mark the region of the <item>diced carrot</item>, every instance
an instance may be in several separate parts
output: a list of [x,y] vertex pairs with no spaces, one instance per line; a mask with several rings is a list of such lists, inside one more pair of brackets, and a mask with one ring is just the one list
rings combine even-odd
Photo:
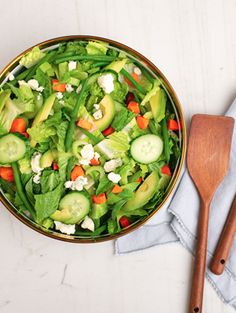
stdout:
[[118,185],[115,185],[112,189],[112,193],[118,193],[122,192],[123,189]]
[[92,123],[91,123],[88,121],[84,119],[80,119],[79,121],[78,119],[77,126],[78,126],[82,128],[87,130],[91,130],[93,126]]
[[54,161],[52,166],[54,171],[55,170],[59,170],[59,167],[57,163],[55,162]]
[[135,114],[140,114],[140,110],[139,105],[137,102],[133,101],[131,101],[130,103],[129,101],[128,108],[131,112],[137,113]]
[[58,83],[60,82],[56,79],[53,79],[52,82],[52,87],[54,91],[61,92],[65,92],[66,90],[66,84],[64,83]]
[[146,129],[148,127],[149,121],[148,119],[142,116],[137,116],[136,119],[138,125],[140,129]]
[[[139,75],[135,73],[132,73],[131,75],[136,82],[139,82],[140,80]],[[124,79],[130,87],[134,87],[132,83],[128,78],[124,77]]]
[[126,97],[126,103],[128,106],[129,103],[135,99],[134,94],[130,92],[129,91]]
[[72,181],[76,180],[76,178],[80,176],[84,176],[85,175],[84,171],[82,167],[78,165],[76,165],[73,169],[71,173],[71,179]]
[[7,181],[12,182],[14,181],[14,173],[12,167],[0,167],[0,177]]
[[102,193],[97,196],[95,195],[92,196],[92,201],[97,204],[102,204],[106,202],[107,201],[105,193]]
[[124,216],[120,218],[119,222],[122,228],[125,228],[129,226],[130,224],[129,219],[125,216]]
[[14,132],[23,133],[26,131],[26,122],[24,118],[18,118],[14,119],[12,124],[11,127],[10,132]]
[[106,136],[110,135],[111,134],[115,131],[110,125],[108,128],[107,128],[103,131],[102,132],[103,135]]
[[99,159],[96,159],[94,158],[90,160],[90,165],[91,165],[95,166],[100,164],[100,163]]
[[141,183],[142,181],[142,177],[140,177],[135,181]]
[[169,120],[168,121],[168,129],[174,131],[181,129],[181,125],[179,124],[178,123],[176,120],[171,119]]
[[161,173],[165,175],[171,176],[171,171],[168,165],[166,163],[161,169]]

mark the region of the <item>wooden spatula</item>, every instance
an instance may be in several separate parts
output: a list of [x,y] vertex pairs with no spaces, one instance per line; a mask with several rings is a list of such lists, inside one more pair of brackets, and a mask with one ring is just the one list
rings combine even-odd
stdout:
[[234,119],[229,117],[216,116],[197,114],[192,119],[189,138],[189,142],[187,158],[187,164],[190,175],[192,178],[199,193],[201,202],[199,216],[197,242],[194,271],[193,275],[192,286],[189,310],[189,313],[202,313],[202,303],[203,295],[206,260],[206,255],[208,232],[208,224],[210,204],[216,189],[228,170],[232,134],[234,123]]
[[210,268],[213,273],[217,275],[219,275],[223,273],[225,266],[226,262],[228,258],[233,241],[236,234],[236,195],[233,202],[228,216],[222,232],[216,249],[213,257],[212,260]]

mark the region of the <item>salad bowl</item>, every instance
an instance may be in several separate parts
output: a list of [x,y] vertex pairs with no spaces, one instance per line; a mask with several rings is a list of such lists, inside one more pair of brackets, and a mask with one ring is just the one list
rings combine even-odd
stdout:
[[181,105],[170,83],[155,65],[138,52],[118,42],[103,37],[87,36],[65,36],[45,41],[30,48],[19,55],[4,68],[0,74],[0,200],[11,213],[26,225],[40,233],[52,238],[77,243],[93,243],[117,238],[140,227],[162,208],[178,181],[185,156],[186,146],[186,128]]

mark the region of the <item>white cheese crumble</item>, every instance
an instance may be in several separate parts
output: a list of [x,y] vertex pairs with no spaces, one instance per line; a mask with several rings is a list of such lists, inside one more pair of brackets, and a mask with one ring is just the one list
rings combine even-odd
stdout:
[[44,88],[43,86],[39,86],[36,90],[36,91],[41,92],[43,92]]
[[105,162],[104,167],[105,172],[111,172],[115,170],[116,168],[121,166],[122,164],[122,160],[119,158],[115,159],[113,159],[109,161]]
[[81,90],[82,89],[82,85],[79,85],[77,89],[76,90],[77,95]]
[[40,165],[40,161],[42,154],[37,152],[32,156],[31,163],[31,165],[32,171],[36,174],[33,178],[33,182],[37,184],[39,184],[40,183],[41,173],[43,169],[43,167],[42,169]]
[[97,120],[101,119],[103,116],[101,109],[98,110],[94,113],[93,114],[94,119]]
[[100,109],[100,105],[96,103],[93,105],[96,110],[99,110]]
[[37,152],[32,156],[31,163],[31,167],[33,172],[37,174],[41,172],[44,169],[40,167],[40,161],[42,154],[38,152]]
[[37,96],[37,100],[40,101],[41,99],[41,94],[38,94]]
[[28,81],[28,86],[33,90],[37,90],[39,87],[39,83],[36,79],[32,79]]
[[98,78],[98,82],[99,86],[103,89],[105,93],[110,94],[114,89],[114,79],[113,75],[109,73],[110,74],[106,74],[102,75]]
[[8,78],[9,81],[13,81],[15,78],[16,77],[12,74],[14,73],[9,73]]
[[108,179],[112,182],[116,184],[117,183],[120,181],[121,177],[120,175],[113,172],[110,172],[107,177],[108,177]]
[[87,144],[85,145],[84,145],[80,153],[81,153],[82,158],[90,160],[93,159],[94,155],[94,149],[92,145],[93,144]]
[[60,100],[64,97],[63,96],[62,92],[57,92],[56,95],[57,99]]
[[82,165],[89,165],[90,164],[90,160],[86,159],[82,159],[78,162]]
[[95,228],[95,225],[92,219],[88,216],[86,216],[84,220],[81,225],[81,226],[83,229],[87,229],[93,232],[94,232]]
[[40,171],[39,173],[38,173],[33,177],[33,181],[35,184],[39,184],[40,183],[41,173]]
[[59,100],[59,102],[63,107],[65,105],[65,101],[63,100]]
[[138,75],[141,75],[142,72],[141,71],[138,67],[134,67],[134,73]]
[[96,152],[94,154],[94,159],[97,160],[100,158],[100,154]]
[[66,91],[70,93],[74,90],[74,89],[71,84],[66,84]]
[[88,179],[86,177],[82,176],[79,176],[75,179],[77,180],[71,181],[66,181],[64,185],[65,187],[65,188],[73,190],[82,191],[84,187],[84,186],[88,184]]
[[69,61],[68,66],[68,70],[71,71],[76,69],[77,63],[76,61]]
[[74,234],[76,229],[75,228],[75,224],[65,224],[58,221],[54,221],[55,226],[56,230],[58,230],[63,233],[68,234],[66,235]]

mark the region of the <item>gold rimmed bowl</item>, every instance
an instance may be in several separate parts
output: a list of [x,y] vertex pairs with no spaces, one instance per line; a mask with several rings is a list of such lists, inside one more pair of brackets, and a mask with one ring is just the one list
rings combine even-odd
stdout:
[[[113,235],[102,235],[91,237],[72,235],[67,235],[51,230],[44,228],[33,221],[23,213],[19,212],[11,202],[7,198],[2,190],[0,190],[0,200],[9,211],[17,218],[32,229],[40,233],[52,238],[69,242],[80,243],[91,243],[105,241],[118,238],[135,230],[144,224],[163,207],[177,183],[179,178],[182,166],[184,161],[186,149],[186,127],[183,112],[179,101],[175,92],[169,82],[158,68],[149,60],[138,52],[127,46],[118,42],[108,39],[96,36],[82,35],[76,36],[67,36],[51,39],[40,43],[36,45],[43,50],[47,50],[55,48],[61,43],[65,42],[82,40],[83,41],[95,40],[106,42],[111,47],[124,52],[132,59],[140,64],[148,72],[155,78],[159,79],[163,88],[164,88],[166,92],[181,129],[179,131],[179,146],[181,154],[176,164],[172,177],[166,190],[164,198],[158,206],[146,217],[134,223],[128,227]],[[31,47],[12,60],[0,73],[0,85],[4,84],[8,77],[9,73],[18,74],[22,68],[19,62],[22,57],[34,47]]]

